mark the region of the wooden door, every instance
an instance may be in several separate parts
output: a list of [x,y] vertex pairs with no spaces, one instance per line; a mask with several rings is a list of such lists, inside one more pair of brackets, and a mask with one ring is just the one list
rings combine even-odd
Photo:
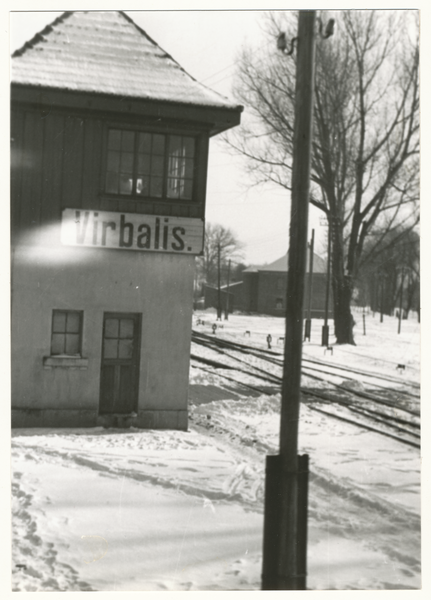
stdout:
[[137,410],[139,369],[140,329],[140,318],[138,314],[128,313],[105,313],[104,317],[102,349],[101,378],[100,405],[99,414],[127,414]]

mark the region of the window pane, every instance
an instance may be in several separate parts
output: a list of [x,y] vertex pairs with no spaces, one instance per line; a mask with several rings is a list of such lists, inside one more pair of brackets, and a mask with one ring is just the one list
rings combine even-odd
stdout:
[[139,174],[144,174],[146,175],[150,173],[150,156],[146,154],[138,154],[137,165],[137,170]]
[[184,180],[183,183],[181,198],[187,199],[191,199],[192,197],[192,180]]
[[153,155],[151,162],[151,174],[154,175],[159,176],[163,176],[164,157],[154,156]]
[[150,196],[156,197],[160,197],[162,196],[163,188],[163,179],[161,178],[154,177],[151,179]]
[[119,172],[120,168],[120,152],[112,150],[111,149],[108,153],[107,168],[108,171],[112,171]]
[[193,160],[195,139],[191,137],[179,136],[171,136],[169,139],[169,154],[167,196],[171,198],[191,199],[193,191],[194,159]]
[[168,185],[167,194],[169,198],[179,198],[180,196],[181,187],[180,182],[182,181],[176,178],[171,178],[169,179],[168,180]]
[[65,347],[66,354],[70,355],[74,355],[79,354],[80,349],[79,346],[79,335],[77,334],[66,334]]
[[127,152],[121,154],[121,166],[120,171],[123,173],[130,173],[130,175],[133,171],[133,153]]
[[186,178],[192,179],[193,177],[193,171],[194,163],[193,159],[189,158],[185,158],[187,159],[184,159],[184,174]]
[[117,173],[110,173],[108,172],[106,176],[106,192],[109,193],[118,193],[118,177]]
[[181,136],[171,136],[169,142],[169,155],[173,155],[180,156],[184,153]]
[[64,311],[54,311],[53,314],[53,320],[52,327],[53,327],[52,331],[55,332],[65,332],[66,330],[66,312]]
[[66,331],[69,333],[79,333],[80,329],[80,313],[71,311],[67,313],[67,318]]
[[151,134],[145,133],[140,133],[139,135],[138,148],[138,152],[141,152],[146,154],[150,154],[151,152]]
[[119,130],[110,130],[109,133],[108,144],[108,148],[110,149],[119,150],[121,146],[121,131]]
[[104,337],[107,338],[116,338],[118,337],[119,329],[119,320],[117,319],[111,319],[109,318],[105,320],[105,330]]
[[104,358],[110,359],[114,359],[118,357],[118,342],[116,339],[108,340],[104,339],[104,350],[103,352]]
[[131,177],[127,175],[120,175],[120,193],[123,194],[129,194],[129,196],[132,192],[132,184],[133,182]]
[[[165,194],[170,198],[192,199],[193,189],[195,145],[195,138],[190,136],[155,134],[114,129],[109,131],[109,138],[106,171],[106,192],[127,195],[137,194],[142,197],[150,197],[161,198]],[[165,153],[167,143],[169,147],[167,166]],[[138,143],[135,148],[135,139]]]
[[138,176],[137,183],[136,191],[138,195],[148,196],[149,194],[149,176],[146,177],[142,176]]
[[155,134],[151,137],[153,137],[152,152],[154,154],[160,155],[164,155],[165,149],[165,136],[163,135]]
[[61,354],[76,355],[80,353],[81,339],[81,331],[82,313],[77,311],[61,311],[55,310],[53,314],[51,344],[51,355],[57,355]]
[[52,333],[51,348],[51,354],[53,355],[60,354],[64,354],[65,352],[65,334]]
[[130,131],[123,131],[122,134],[121,147],[122,151],[126,151],[133,152],[134,148],[134,132]]
[[118,353],[119,358],[123,359],[127,359],[132,358],[133,354],[133,341],[128,339],[124,339],[126,340],[120,340],[119,343],[119,355]]
[[168,176],[176,178],[181,176],[182,175],[183,175],[182,171],[184,167],[182,159],[178,157],[171,156],[169,157],[168,170]]
[[120,333],[119,337],[122,338],[133,338],[134,327],[134,323],[133,319],[121,319],[120,324]]
[[185,155],[188,157],[194,157],[195,151],[195,139],[191,137],[183,137],[183,143],[185,151]]

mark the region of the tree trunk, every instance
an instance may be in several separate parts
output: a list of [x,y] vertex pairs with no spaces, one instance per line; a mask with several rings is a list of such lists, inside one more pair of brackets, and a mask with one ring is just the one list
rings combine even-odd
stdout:
[[334,315],[334,325],[336,340],[337,344],[348,344],[355,345],[353,334],[354,319],[351,313],[351,302],[353,289],[352,285],[351,278],[343,275],[342,277],[333,280]]
[[355,345],[353,334],[354,319],[351,313],[351,302],[354,288],[353,277],[345,274],[344,263],[344,247],[341,223],[341,219],[337,219],[333,221],[332,234],[332,258],[331,256],[332,271],[333,307],[335,336],[337,344],[348,344]]

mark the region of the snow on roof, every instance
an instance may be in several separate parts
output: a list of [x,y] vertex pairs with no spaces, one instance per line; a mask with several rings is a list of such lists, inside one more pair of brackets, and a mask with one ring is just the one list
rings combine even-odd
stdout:
[[[272,263],[261,266],[256,266],[250,267],[244,271],[246,272],[280,272],[287,273],[288,269],[288,252],[286,254]],[[327,264],[325,260],[321,257],[315,253],[313,255],[313,273],[326,273],[327,269]],[[306,272],[309,272],[309,251],[307,248],[306,268]]]
[[241,110],[242,108],[196,81],[168,54],[162,49],[122,11],[70,11],[64,13],[12,55],[12,83],[26,85],[142,98],[152,100],[161,100],[203,106]]
[[[237,282],[232,282],[228,284],[222,285],[220,287],[221,290],[225,290],[229,288],[230,289],[236,286],[238,286],[243,285],[243,281],[235,281]],[[204,288],[209,288],[213,289],[218,290],[218,286],[205,284]]]

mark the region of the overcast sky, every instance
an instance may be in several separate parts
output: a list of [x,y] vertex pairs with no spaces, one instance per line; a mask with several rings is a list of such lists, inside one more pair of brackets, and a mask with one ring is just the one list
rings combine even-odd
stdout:
[[[199,81],[226,96],[232,98],[231,89],[238,54],[244,44],[269,44],[262,38],[260,27],[262,12],[258,10],[189,10],[164,11],[125,11],[143,29],[188,72]],[[211,141],[207,193],[207,221],[230,227],[245,245],[245,261],[250,264],[260,264],[276,260],[287,251],[290,204],[289,194],[280,188],[269,187],[247,190],[246,179],[241,159],[233,157],[222,148],[216,137]],[[10,12],[11,51],[20,47],[36,33],[62,13],[37,11],[39,12]],[[316,228],[316,251],[324,254],[326,244],[324,227],[320,223],[322,214],[311,206],[309,229]]]

